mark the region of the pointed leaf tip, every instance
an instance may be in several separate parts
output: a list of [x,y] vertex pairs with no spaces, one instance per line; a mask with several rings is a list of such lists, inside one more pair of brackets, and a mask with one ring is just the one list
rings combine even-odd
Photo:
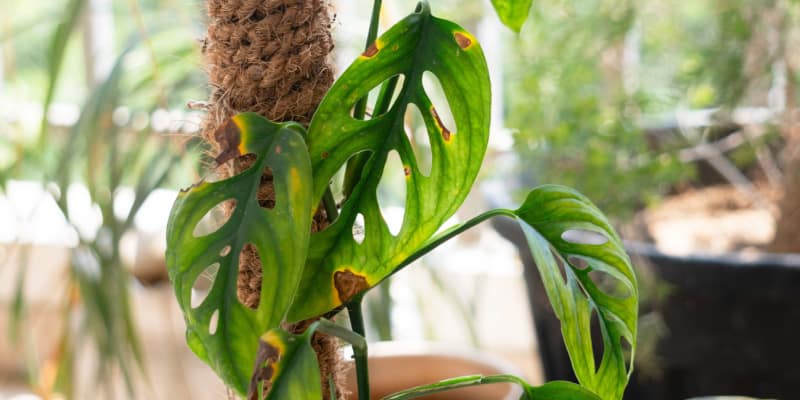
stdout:
[[521,29],[528,17],[530,8],[532,4],[532,0],[491,0],[492,3],[502,23],[517,33],[521,31]]

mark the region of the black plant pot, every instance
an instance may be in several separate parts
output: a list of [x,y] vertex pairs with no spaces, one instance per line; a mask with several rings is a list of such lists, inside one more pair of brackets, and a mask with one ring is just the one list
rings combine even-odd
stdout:
[[[672,256],[659,252],[651,245],[628,243],[626,247],[633,260],[639,275],[648,274],[666,285],[668,294],[645,311],[658,311],[667,329],[666,334],[658,338],[654,352],[660,374],[645,376],[635,369],[625,399],[667,400],[716,395],[740,395],[764,398],[800,399],[800,254],[739,255],[734,253],[718,256]],[[524,237],[516,222],[509,219],[493,219],[494,228],[517,247],[525,267],[525,278],[546,379],[575,380],[561,335],[559,322],[552,311]],[[599,341],[599,332],[592,332]]]

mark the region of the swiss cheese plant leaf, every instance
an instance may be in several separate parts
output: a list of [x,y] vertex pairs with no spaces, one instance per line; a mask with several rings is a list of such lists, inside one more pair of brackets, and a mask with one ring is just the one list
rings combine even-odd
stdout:
[[248,400],[259,400],[259,392],[266,386],[268,390],[265,400],[317,400],[322,399],[322,390],[319,367],[316,354],[311,344],[311,339],[317,325],[313,325],[301,335],[294,335],[277,328],[270,330],[262,336],[255,363],[256,369],[248,391]]
[[[569,188],[553,185],[544,185],[533,190],[520,208],[514,211],[526,237],[554,311],[561,323],[562,333],[575,373],[581,385],[605,399],[620,399],[630,375],[636,339],[638,306],[638,287],[632,266],[619,237],[602,213],[584,196]],[[596,316],[602,336],[602,343],[593,343],[590,329],[593,312]],[[593,347],[602,350],[602,356],[596,361]]]
[[[487,67],[481,48],[472,35],[453,23],[432,16],[427,5],[422,2],[415,12],[394,26],[372,44],[339,78],[320,105],[310,125],[307,140],[314,173],[314,199],[319,200],[336,172],[355,154],[370,154],[351,193],[342,206],[339,218],[324,231],[313,235],[308,262],[298,294],[289,316],[291,320],[300,320],[324,313],[346,302],[358,293],[374,285],[390,274],[397,265],[422,246],[457,209],[468,193],[481,166],[488,139],[490,111],[490,91]],[[406,187],[405,212],[399,233],[392,235],[380,211],[376,192],[390,151],[397,151],[402,161]],[[404,78],[395,102],[387,111],[368,120],[357,120],[350,115],[353,105],[381,83],[400,74]],[[404,128],[405,111],[412,104],[421,112],[430,144],[432,160],[429,173],[423,174]],[[423,86],[423,76],[426,71],[438,76],[456,126],[446,126]],[[359,212],[364,216],[364,236],[362,244],[356,241],[352,232],[354,223]]]
[[[217,141],[223,145],[217,161],[221,163],[243,154],[256,154],[256,160],[249,169],[228,179],[216,182],[202,182],[179,194],[171,212],[168,224],[167,257],[169,275],[186,322],[188,344],[199,357],[208,363],[227,384],[242,394],[246,390],[254,363],[260,335],[277,326],[283,321],[295,292],[304,266],[309,242],[312,206],[310,185],[311,169],[301,127],[295,124],[274,124],[255,114],[248,113],[235,116],[215,133]],[[254,245],[263,266],[259,307],[253,310],[241,304],[237,297],[237,278],[240,253],[246,244]],[[210,210],[229,200],[235,201],[235,206],[227,221],[215,232],[203,235],[194,230]],[[274,178],[275,203],[272,209],[262,208],[256,198],[263,172],[267,168],[271,168]],[[215,275],[205,298],[199,305],[192,304],[193,288],[202,276],[208,278],[209,274]]]
[[513,30],[519,32],[527,18],[532,4],[532,0],[491,0],[492,3],[501,21],[507,26]]

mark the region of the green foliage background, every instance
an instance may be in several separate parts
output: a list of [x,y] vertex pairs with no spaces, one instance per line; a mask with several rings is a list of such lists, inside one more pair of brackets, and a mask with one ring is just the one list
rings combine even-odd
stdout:
[[[693,167],[680,164],[675,155],[677,147],[689,147],[689,143],[675,131],[670,134],[654,134],[646,129],[655,128],[653,120],[675,111],[715,107],[730,108],[740,105],[767,106],[767,93],[774,77],[772,67],[782,53],[767,48],[785,46],[787,30],[797,13],[795,2],[782,1],[710,0],[691,1],[669,0],[573,0],[535,2],[529,20],[508,50],[508,71],[506,79],[508,126],[516,130],[515,147],[523,161],[519,172],[526,183],[557,182],[572,186],[584,193],[617,219],[627,217],[636,209],[654,202],[675,183],[691,180]],[[759,42],[772,27],[776,30],[778,40]]]

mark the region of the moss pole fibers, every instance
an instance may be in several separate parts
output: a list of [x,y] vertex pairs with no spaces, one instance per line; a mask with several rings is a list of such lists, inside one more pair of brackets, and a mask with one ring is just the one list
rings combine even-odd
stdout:
[[[206,117],[203,127],[203,135],[215,156],[220,147],[214,138],[214,132],[230,117],[241,112],[249,111],[258,113],[273,121],[294,121],[307,125],[318,105],[333,82],[333,70],[327,59],[334,46],[330,31],[331,21],[328,0],[207,0],[208,31],[203,43],[203,54],[211,91]],[[240,255],[237,294],[240,301],[253,309],[258,305],[261,286],[261,263],[254,247],[246,246]],[[329,382],[330,376],[341,387],[341,366],[335,342],[326,335],[315,335],[313,343],[319,359],[323,382]],[[237,174],[250,166],[254,159],[245,155],[220,167],[218,172],[223,178]],[[265,171],[258,194],[259,203],[266,207],[274,203],[271,171]],[[313,230],[320,230],[329,223],[324,211],[320,210],[314,217]],[[290,328],[295,331],[303,331],[311,321],[303,321]]]

